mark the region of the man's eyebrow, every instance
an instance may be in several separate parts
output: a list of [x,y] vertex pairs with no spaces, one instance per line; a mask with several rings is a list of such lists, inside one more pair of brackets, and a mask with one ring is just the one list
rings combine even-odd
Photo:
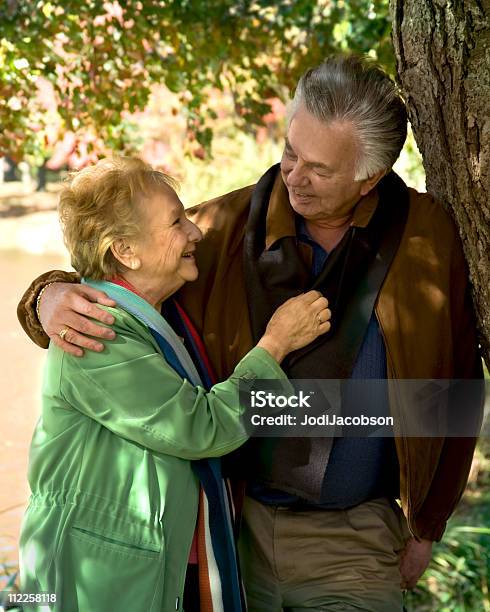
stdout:
[[[305,165],[309,167],[321,168],[329,172],[333,172],[332,171],[331,167],[321,162],[306,162],[305,160]],[[286,137],[285,142],[285,148],[289,150],[294,151],[288,139]]]
[[320,168],[325,170],[329,172],[332,172],[332,168],[327,165],[320,162],[305,162],[307,166],[311,167]]

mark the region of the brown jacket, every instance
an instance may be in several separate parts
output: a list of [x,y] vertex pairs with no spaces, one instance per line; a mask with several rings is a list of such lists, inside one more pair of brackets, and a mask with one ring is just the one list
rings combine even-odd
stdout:
[[[386,345],[389,378],[411,379],[420,378],[474,378],[482,376],[468,282],[468,275],[458,234],[449,216],[431,196],[410,189],[410,209],[402,240],[377,300],[375,311]],[[204,240],[198,245],[199,279],[180,290],[178,298],[201,333],[218,377],[222,379],[230,375],[235,365],[253,345],[242,268],[243,237],[253,185],[204,203],[188,211],[189,215],[203,230]],[[464,491],[475,445],[475,438],[398,438],[396,444],[400,467],[400,497],[409,528],[416,537],[434,540],[441,539],[447,521]],[[19,320],[30,337],[41,346],[46,347],[49,340],[40,327],[34,309],[36,296],[43,285],[53,280],[76,281],[77,275],[53,271],[35,280],[23,297],[18,310]],[[267,220],[266,248],[283,236],[295,234],[294,218],[284,185],[279,175],[272,193]],[[378,195],[374,191],[358,203],[353,225],[365,226],[376,208]],[[305,257],[312,256],[305,247]]]

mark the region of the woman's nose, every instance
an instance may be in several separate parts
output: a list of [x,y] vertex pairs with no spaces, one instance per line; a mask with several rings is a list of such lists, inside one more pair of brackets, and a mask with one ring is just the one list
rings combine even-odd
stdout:
[[191,221],[187,218],[187,228],[186,228],[189,241],[192,242],[199,242],[202,238],[202,233],[198,226]]

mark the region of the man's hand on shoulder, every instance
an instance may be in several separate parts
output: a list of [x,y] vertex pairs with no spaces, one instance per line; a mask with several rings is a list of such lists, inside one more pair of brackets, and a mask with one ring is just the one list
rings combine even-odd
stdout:
[[[104,339],[112,339],[116,336],[112,329],[99,325],[89,319],[94,319],[111,326],[114,322],[114,317],[103,309],[98,308],[96,304],[115,307],[116,303],[104,293],[84,284],[64,283],[54,283],[45,289],[41,297],[39,307],[39,317],[41,325],[51,340],[64,351],[78,357],[83,356],[83,348],[99,352],[105,348],[103,344],[86,336],[92,336]],[[62,330],[66,330],[62,338],[59,334]]]
[[400,572],[402,580],[401,585],[401,589],[413,589],[428,566],[432,556],[432,541],[426,540],[417,541],[415,538],[411,538],[407,543],[405,547],[400,554]]

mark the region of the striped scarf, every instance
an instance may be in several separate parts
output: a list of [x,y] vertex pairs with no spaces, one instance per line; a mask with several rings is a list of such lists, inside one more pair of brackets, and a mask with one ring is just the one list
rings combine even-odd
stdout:
[[[220,458],[192,461],[192,468],[200,483],[197,535],[200,603],[200,612],[241,612],[247,610],[238,566],[233,529],[235,514],[229,483],[223,479]],[[109,282],[82,279],[85,283],[104,292],[121,307],[147,326],[169,365],[191,384],[201,386],[209,390],[216,380],[204,346],[192,323],[182,308],[173,300],[169,300],[164,304],[165,318],[161,315],[128,284],[118,279]],[[183,336],[190,353],[183,344],[176,331]],[[167,319],[173,321],[171,326]]]

